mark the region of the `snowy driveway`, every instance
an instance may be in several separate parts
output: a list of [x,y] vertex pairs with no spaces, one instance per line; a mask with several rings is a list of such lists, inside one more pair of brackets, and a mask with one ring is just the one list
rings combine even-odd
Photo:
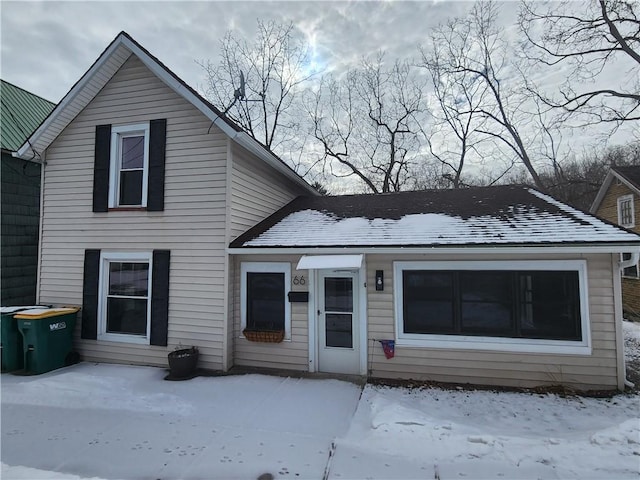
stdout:
[[634,479],[640,478],[640,397],[635,393],[600,399],[543,394],[431,388],[413,389],[367,385],[360,398],[360,387],[338,380],[300,379],[253,375],[196,378],[185,382],[164,382],[165,371],[161,368],[83,364],[35,377],[2,376],[2,479],[124,479],[128,480],[255,479],[268,472],[276,479],[374,479],[378,480],[401,479]]
[[332,441],[347,431],[360,395],[360,388],[350,383],[333,380],[310,380],[253,375],[197,378],[182,382],[163,381],[166,371],[156,368],[108,365],[80,364],[73,367],[34,377],[19,377],[8,374],[2,375],[2,447],[3,478],[30,478],[35,472],[11,466],[22,466],[49,472],[64,472],[87,478],[124,479],[231,478],[254,479],[266,472],[280,478],[322,479],[327,463]]

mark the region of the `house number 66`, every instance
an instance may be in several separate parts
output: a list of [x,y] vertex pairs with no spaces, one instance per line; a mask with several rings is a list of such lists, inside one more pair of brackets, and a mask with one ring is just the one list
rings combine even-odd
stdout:
[[294,275],[293,284],[296,285],[305,285],[306,283],[304,276],[299,276],[301,277],[295,276]]

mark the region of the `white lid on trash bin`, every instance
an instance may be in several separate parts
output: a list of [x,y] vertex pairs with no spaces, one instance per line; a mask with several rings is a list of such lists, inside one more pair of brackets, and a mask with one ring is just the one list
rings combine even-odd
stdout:
[[34,306],[10,306],[0,307],[0,314],[9,314],[21,311],[32,309],[39,309],[48,308],[48,307],[40,305],[36,305]]

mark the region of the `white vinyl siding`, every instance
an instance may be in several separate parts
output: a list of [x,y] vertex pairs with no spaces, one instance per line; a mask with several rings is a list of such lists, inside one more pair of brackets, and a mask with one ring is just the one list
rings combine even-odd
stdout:
[[[228,197],[228,209],[229,219],[226,241],[230,242],[284,206],[299,195],[308,195],[308,192],[276,172],[239,145],[229,142],[232,156],[230,190]],[[230,324],[227,330],[227,340],[230,347],[228,361],[229,366],[237,364],[242,366],[261,365],[260,359],[264,353],[273,353],[273,345],[261,344],[247,346],[248,341],[238,338],[239,325],[234,324],[234,311],[239,313],[239,305],[233,304],[238,301],[233,290],[228,299]],[[294,347],[291,351],[295,355],[304,353],[304,358],[293,357],[293,369],[307,368],[307,348],[303,353]],[[235,276],[229,276],[228,283],[233,286],[240,277],[237,271]],[[272,364],[277,368],[289,368],[281,365],[279,359]],[[292,307],[292,311],[301,308],[297,305]]]
[[[380,292],[368,287],[368,346],[373,345],[373,351],[368,352],[371,376],[386,378],[407,378],[447,382],[526,387],[561,384],[581,389],[617,388],[617,372],[613,279],[612,255],[593,255],[570,258],[587,260],[588,284],[592,355],[570,355],[469,350],[462,347],[447,349],[396,345],[394,359],[387,360],[377,339],[395,339],[395,329],[393,261],[462,260],[506,260],[498,255],[437,258],[433,256],[397,256],[368,254],[367,258],[368,284],[374,285],[375,270],[384,270],[384,291]],[[534,260],[540,257],[523,255],[516,260]],[[543,260],[560,260],[567,257],[548,257]]]
[[309,291],[308,272],[295,270],[299,256],[233,256],[233,299],[232,303],[233,333],[235,345],[234,350],[234,365],[248,367],[283,369],[307,371],[309,358],[308,351],[308,303],[291,303],[291,340],[278,343],[268,343],[252,342],[242,338],[240,298],[241,286],[241,262],[287,262],[291,264],[291,278],[305,276],[305,285],[291,283],[290,291]]
[[[613,284],[617,255],[606,254],[575,256],[552,254],[543,256],[537,255],[426,255],[391,254],[379,255],[370,253],[365,256],[367,276],[367,358],[368,376],[382,378],[427,380],[444,382],[525,387],[561,384],[578,389],[617,389],[619,376],[616,344],[615,307]],[[586,260],[591,348],[592,354],[564,354],[488,351],[459,348],[449,349],[396,345],[394,358],[386,359],[378,339],[395,340],[394,261],[488,261],[509,259],[520,261],[539,260],[543,261]],[[240,366],[274,368],[307,371],[309,358],[308,349],[309,303],[292,303],[292,341],[278,344],[256,343],[239,338],[241,331],[240,308],[240,262],[291,262],[291,278],[305,276],[305,286],[292,284],[292,291],[309,291],[309,301],[313,303],[314,289],[309,287],[309,270],[294,270],[301,255],[279,255],[232,255],[233,272],[233,300],[231,304],[235,336],[234,363]],[[384,271],[384,291],[375,291],[375,270]]]
[[231,220],[230,241],[278,210],[299,195],[308,195],[309,193],[285,178],[277,174],[263,163],[259,161],[243,148],[234,144],[232,148],[233,158],[231,198]]
[[[190,104],[167,87],[135,57],[131,57],[97,96],[59,136],[46,152],[42,243],[39,300],[45,303],[82,305],[83,254],[85,249],[101,249],[106,251],[137,252],[165,249],[171,252],[168,347],[85,340],[79,338],[79,325],[74,339],[84,360],[166,366],[167,352],[177,345],[200,347],[202,368],[222,369],[224,320],[225,205],[227,138],[216,126],[208,133],[211,122]],[[167,118],[165,201],[165,210],[161,212],[114,211],[106,213],[92,213],[92,203],[95,126],[99,124],[126,125],[142,123],[161,118]]]

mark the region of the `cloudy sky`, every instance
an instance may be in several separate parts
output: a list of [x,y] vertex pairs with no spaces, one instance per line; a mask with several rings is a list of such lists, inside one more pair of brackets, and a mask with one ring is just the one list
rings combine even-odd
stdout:
[[[282,23],[292,22],[314,48],[316,62],[327,70],[338,70],[356,63],[364,56],[385,50],[388,58],[415,58],[418,53],[417,46],[426,42],[432,28],[456,16],[464,16],[472,6],[472,2],[448,0],[396,1],[297,1],[279,2],[257,1],[202,1],[198,2],[146,1],[10,1],[0,0],[1,37],[0,78],[57,103],[99,56],[122,29],[128,33],[187,83],[203,94],[207,76],[197,62],[218,61],[220,39],[231,29],[237,37],[254,38],[257,19]],[[591,127],[587,130],[563,132],[562,147],[571,152],[587,152],[591,146],[623,144],[639,134],[628,124],[611,137],[608,129]],[[516,45],[518,3],[514,1],[499,1],[500,22],[511,45]],[[533,79],[549,91],[554,91],[566,76],[561,68],[532,72]],[[607,86],[615,85],[623,69],[610,68],[599,77]],[[576,1],[575,6],[585,6],[581,1]]]
[[[264,1],[202,2],[102,2],[92,1],[74,2],[30,1],[13,2],[2,0],[1,5],[1,78],[55,102],[59,101],[120,31],[125,30],[189,84],[199,90],[205,79],[203,70],[196,64],[196,60],[217,60],[219,41],[226,31],[231,29],[251,39],[255,31],[256,19],[273,20],[284,23],[292,21],[316,47],[317,60],[333,68],[358,60],[362,56],[384,48],[392,57],[414,56],[419,43],[423,42],[429,29],[451,16],[465,13],[472,3],[459,1],[379,2],[268,2]],[[506,18],[514,19],[518,4],[505,2],[501,6]]]

